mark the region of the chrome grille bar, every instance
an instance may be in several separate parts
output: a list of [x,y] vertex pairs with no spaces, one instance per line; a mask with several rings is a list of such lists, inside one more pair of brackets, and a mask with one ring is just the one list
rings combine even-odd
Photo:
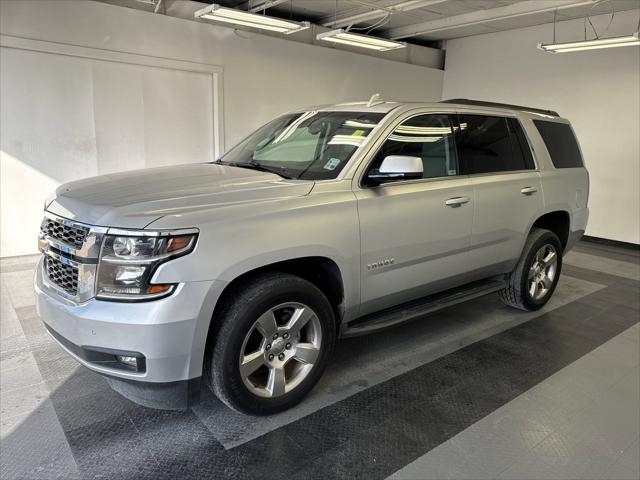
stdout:
[[45,217],[41,225],[41,230],[42,234],[54,240],[68,245],[76,249],[81,249],[84,243],[84,241],[90,229],[84,226],[76,225],[67,220],[61,220]]
[[46,211],[42,222],[38,240],[38,248],[44,255],[42,274],[43,283],[51,292],[75,303],[81,303],[95,297],[95,280],[101,245],[108,228],[92,226],[58,216]]
[[76,296],[78,292],[78,268],[68,263],[64,263],[60,260],[51,256],[45,256],[44,261],[44,265],[45,271],[50,280],[72,296]]

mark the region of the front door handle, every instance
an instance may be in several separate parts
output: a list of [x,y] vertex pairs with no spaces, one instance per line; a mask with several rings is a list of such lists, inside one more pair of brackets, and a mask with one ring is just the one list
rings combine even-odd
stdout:
[[530,187],[525,187],[520,190],[522,194],[527,195],[531,195],[537,192],[538,191],[537,187],[536,187],[528,186]]
[[467,203],[470,201],[470,197],[454,197],[445,201],[445,205],[451,207],[455,208]]

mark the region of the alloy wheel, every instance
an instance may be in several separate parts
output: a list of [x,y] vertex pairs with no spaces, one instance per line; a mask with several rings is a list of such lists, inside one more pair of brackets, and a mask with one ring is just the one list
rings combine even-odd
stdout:
[[553,285],[557,273],[558,255],[556,248],[551,244],[544,244],[538,251],[534,257],[528,276],[528,291],[532,299],[537,301],[542,299],[549,291]]
[[239,358],[239,370],[244,385],[254,394],[265,398],[279,397],[296,388],[309,374],[318,360],[322,341],[322,331],[320,321],[315,312],[308,305],[291,302],[278,305],[264,312],[251,327],[244,339]]

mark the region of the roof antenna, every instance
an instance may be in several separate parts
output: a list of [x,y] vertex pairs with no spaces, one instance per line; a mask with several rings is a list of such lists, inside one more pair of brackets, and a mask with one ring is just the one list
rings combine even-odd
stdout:
[[385,103],[385,102],[380,93],[374,93],[370,98],[367,104],[368,109],[369,108],[379,104]]

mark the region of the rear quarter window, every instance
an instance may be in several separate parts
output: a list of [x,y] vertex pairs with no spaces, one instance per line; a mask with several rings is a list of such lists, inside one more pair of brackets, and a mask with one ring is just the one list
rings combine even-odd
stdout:
[[568,124],[541,120],[533,120],[533,121],[543,140],[549,153],[552,162],[556,168],[578,168],[583,167],[583,162],[577,141],[571,128]]

